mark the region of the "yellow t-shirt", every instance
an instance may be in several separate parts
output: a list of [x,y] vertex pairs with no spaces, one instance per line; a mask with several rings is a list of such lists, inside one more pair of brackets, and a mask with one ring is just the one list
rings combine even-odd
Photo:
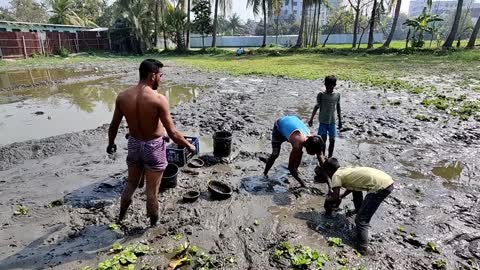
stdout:
[[393,184],[392,177],[380,170],[368,167],[347,167],[345,168],[339,168],[335,173],[332,178],[332,188],[337,187],[342,187],[352,191],[362,191],[375,192],[384,189]]

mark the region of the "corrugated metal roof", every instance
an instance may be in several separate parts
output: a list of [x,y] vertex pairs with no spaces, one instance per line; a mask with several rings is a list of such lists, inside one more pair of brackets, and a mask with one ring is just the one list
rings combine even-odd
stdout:
[[55,24],[37,23],[24,22],[8,21],[0,21],[0,24],[17,25],[23,25],[42,26],[56,27],[73,28],[79,28],[92,29],[92,27],[83,26],[73,25],[67,25]]

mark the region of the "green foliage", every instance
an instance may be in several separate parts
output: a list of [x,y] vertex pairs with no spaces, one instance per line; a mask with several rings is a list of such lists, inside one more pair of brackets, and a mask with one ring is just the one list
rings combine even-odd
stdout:
[[428,242],[424,249],[426,251],[432,253],[440,253],[438,249],[437,249],[435,244],[432,242]]
[[129,270],[135,269],[135,265],[139,256],[142,256],[151,252],[151,248],[147,245],[143,244],[133,244],[128,246],[124,248],[118,243],[114,243],[112,246],[111,251],[117,253],[111,258],[107,259],[104,261],[99,263],[97,270],[114,270],[125,269],[121,267],[124,266]]
[[81,270],[94,270],[89,266],[84,266],[86,267],[82,267]]
[[114,223],[109,225],[109,229],[113,231],[118,229],[120,227],[116,224]]
[[328,244],[331,246],[339,247],[343,247],[342,239],[334,237],[329,237],[327,240]]
[[259,226],[260,225],[260,221],[257,219],[256,220],[255,218],[254,225]]
[[416,116],[415,114],[415,119],[420,121],[427,122],[433,122],[438,120],[438,118],[434,117],[424,116],[426,115],[417,114]]
[[85,26],[91,26],[95,27],[98,26],[87,18],[83,18],[78,14],[79,12],[78,8],[76,8],[76,2],[72,0],[51,0],[50,2],[52,9],[53,16],[50,17],[49,22],[56,24],[74,25]]
[[173,240],[179,241],[183,238],[183,234],[179,233],[177,233],[173,238],[175,239]]
[[305,269],[311,265],[315,265],[318,269],[322,269],[322,268],[329,259],[327,255],[318,253],[320,252],[307,246],[297,245],[299,246],[293,246],[287,242],[281,242],[274,253],[273,258],[276,261],[280,262],[283,260],[288,260],[294,268]]
[[171,37],[172,41],[176,43],[177,51],[185,51],[185,42],[183,32],[185,31],[187,24],[187,14],[180,9],[170,6],[167,10],[165,17],[165,28],[164,30],[168,32]]
[[29,211],[30,210],[26,207],[22,205],[18,205],[16,211],[15,210],[14,215],[27,215]]
[[193,8],[192,11],[194,14],[195,19],[194,20],[192,24],[192,28],[193,32],[203,35],[202,36],[210,34],[213,30],[213,27],[211,17],[211,6],[210,1],[206,0],[201,0],[203,1],[199,1]]
[[[25,22],[40,23],[47,23],[48,19],[47,7],[45,3],[35,1],[31,0],[10,0],[9,3],[10,5],[9,10],[6,11],[10,18],[2,18],[8,20]],[[2,20],[1,15],[0,20]]]
[[432,35],[436,35],[437,29],[434,23],[440,21],[444,21],[440,16],[431,14],[429,10],[428,12],[426,6],[422,12],[419,16],[413,19],[407,19],[404,24],[412,28],[413,30],[413,35],[411,38],[412,47],[419,48],[423,47],[425,43],[424,40],[424,33],[426,32]]
[[57,54],[62,57],[65,58],[69,56],[70,54],[70,52],[68,48],[62,47],[58,50]]
[[347,264],[348,264],[349,261],[347,257],[346,259],[345,257],[343,258],[339,258],[337,261],[338,264],[345,266]]
[[402,233],[406,233],[406,231],[404,227],[403,226],[399,226],[397,229],[398,231]]
[[440,269],[442,270],[447,269],[447,263],[443,260],[436,260],[432,262],[432,265],[433,269]]

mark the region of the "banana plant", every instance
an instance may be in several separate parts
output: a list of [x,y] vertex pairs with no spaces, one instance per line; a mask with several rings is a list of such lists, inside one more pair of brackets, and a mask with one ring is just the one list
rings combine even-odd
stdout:
[[407,19],[404,25],[406,25],[412,29],[411,43],[413,47],[423,47],[424,43],[424,32],[429,33],[434,36],[437,30],[431,23],[432,23],[444,20],[437,15],[433,15],[427,12],[427,7],[424,7],[422,13],[417,17],[413,19]]

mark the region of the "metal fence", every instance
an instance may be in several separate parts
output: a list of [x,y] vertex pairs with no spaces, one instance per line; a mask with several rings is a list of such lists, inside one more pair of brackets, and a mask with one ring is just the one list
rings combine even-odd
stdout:
[[74,33],[42,32],[0,32],[0,58],[27,58],[36,55],[50,55],[55,54],[62,48],[67,48],[70,52],[75,53],[93,50],[111,50],[111,44],[108,32],[104,31],[99,32],[95,31],[85,31]]

